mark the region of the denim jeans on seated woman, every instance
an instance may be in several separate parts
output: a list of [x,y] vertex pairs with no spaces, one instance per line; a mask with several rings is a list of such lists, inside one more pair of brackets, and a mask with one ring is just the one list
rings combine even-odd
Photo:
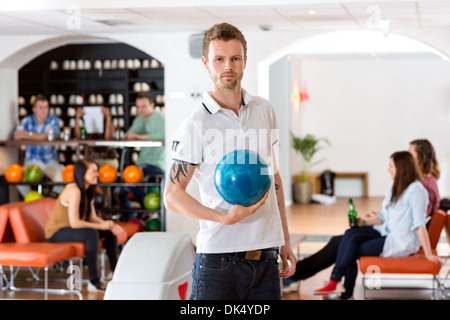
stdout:
[[344,234],[339,247],[334,268],[331,275],[331,279],[339,282],[344,275],[345,279],[344,286],[346,292],[342,295],[348,298],[352,296],[358,271],[357,266],[357,259],[362,256],[379,256],[382,252],[386,236],[381,236],[380,233],[371,227],[360,227],[356,228],[348,229]]

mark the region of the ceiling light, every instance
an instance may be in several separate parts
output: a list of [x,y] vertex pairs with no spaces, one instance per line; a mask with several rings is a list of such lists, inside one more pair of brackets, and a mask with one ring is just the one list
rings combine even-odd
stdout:
[[317,14],[316,13],[316,11],[314,10],[310,10],[309,9],[308,14],[313,15]]

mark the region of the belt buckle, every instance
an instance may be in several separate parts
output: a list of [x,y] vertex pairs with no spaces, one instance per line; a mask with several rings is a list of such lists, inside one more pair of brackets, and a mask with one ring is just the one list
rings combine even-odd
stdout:
[[254,251],[247,251],[245,255],[245,259],[248,260],[260,260],[262,254],[262,250],[258,250]]

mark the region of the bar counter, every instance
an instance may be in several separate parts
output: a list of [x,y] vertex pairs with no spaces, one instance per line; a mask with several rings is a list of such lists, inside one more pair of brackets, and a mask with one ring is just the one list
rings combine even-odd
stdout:
[[[81,154],[81,146],[92,147],[106,147],[119,148],[142,147],[157,147],[162,146],[165,144],[164,140],[113,140],[93,139],[81,140],[77,139],[65,140],[50,140],[52,141],[44,140],[22,139],[20,140],[0,140],[0,147],[17,147],[29,145],[51,145],[58,146],[62,145],[67,146],[74,148],[76,155],[77,159],[79,159]],[[88,156],[88,150],[86,147],[84,155]]]
[[119,148],[124,147],[156,147],[164,145],[164,140],[98,140],[81,140],[75,139],[67,140],[54,140],[50,141],[44,140],[24,140],[0,140],[0,147],[2,146],[11,147],[9,146],[32,145],[56,145],[77,146],[82,145],[96,147],[102,147],[107,146]]

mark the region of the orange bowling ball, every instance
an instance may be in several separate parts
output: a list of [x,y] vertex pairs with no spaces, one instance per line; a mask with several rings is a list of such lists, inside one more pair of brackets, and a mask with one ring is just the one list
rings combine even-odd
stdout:
[[137,183],[142,181],[143,177],[143,173],[141,169],[136,165],[129,165],[123,170],[122,177],[123,181],[129,183]]
[[15,183],[22,182],[24,174],[24,171],[22,167],[18,164],[11,164],[7,169],[5,173],[5,178],[7,181],[8,182]]
[[99,174],[98,178],[101,183],[111,183],[116,182],[118,175],[116,168],[114,166],[106,164],[106,165],[101,166],[99,170]]
[[70,164],[65,166],[62,172],[62,178],[65,183],[69,183],[74,182],[74,165],[72,164]]

